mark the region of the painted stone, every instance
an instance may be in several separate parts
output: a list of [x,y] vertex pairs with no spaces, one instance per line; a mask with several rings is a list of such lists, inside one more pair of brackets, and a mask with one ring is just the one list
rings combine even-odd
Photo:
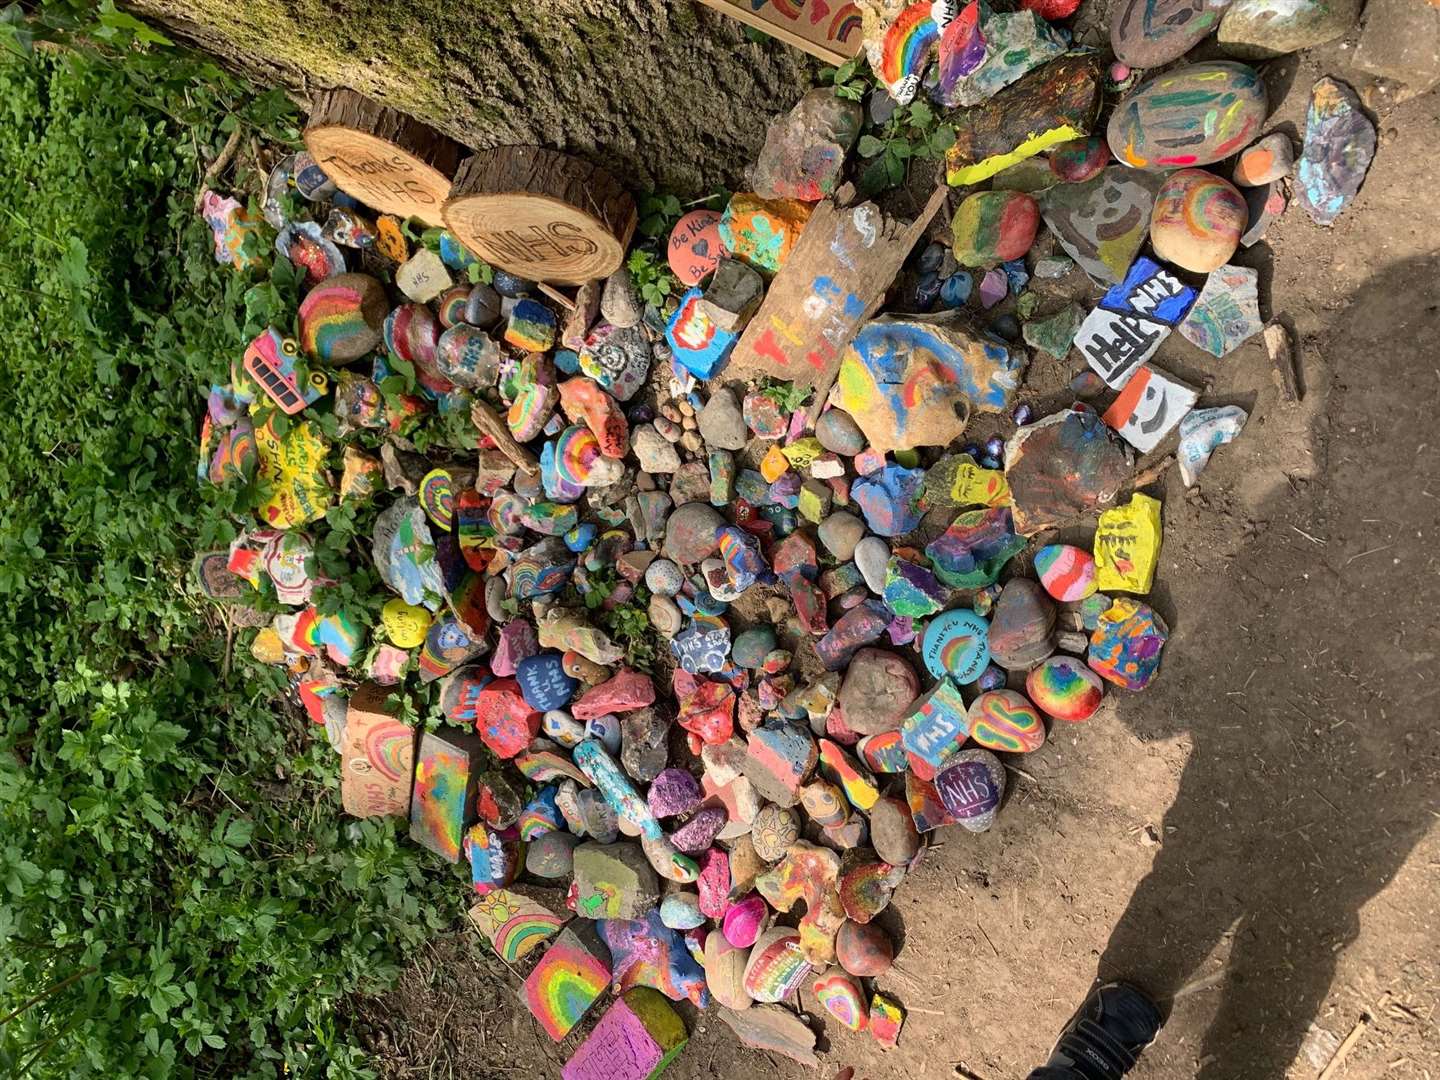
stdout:
[[1033,244],[1040,220],[1039,209],[1035,199],[1026,193],[1011,191],[988,191],[970,195],[961,203],[952,220],[953,249],[955,257],[961,265],[972,267],[991,267],[1003,262],[1023,257]]
[[1267,110],[1266,92],[1257,72],[1246,65],[1225,60],[1178,67],[1145,81],[1124,98],[1111,116],[1106,133],[1110,148],[1118,161],[1133,167],[1154,170],[1203,165],[1222,160],[1248,144],[1261,129]]
[[862,735],[898,729],[906,716],[908,707],[918,692],[918,681],[913,670],[903,657],[889,651],[866,647],[858,650],[851,659],[839,692],[838,700],[850,729]]
[[925,554],[932,561],[936,578],[953,588],[974,589],[991,584],[997,580],[1005,564],[1026,545],[1025,539],[1016,535],[1013,529],[1011,510],[1007,507],[997,507],[960,513],[942,535],[926,546]]
[[939,68],[932,98],[946,108],[978,106],[1032,70],[1065,53],[1068,39],[1034,11],[996,12],[986,3],[963,5],[957,16],[943,26],[939,52]]
[[542,713],[534,709],[525,699],[517,682],[512,677],[494,680],[475,692],[473,708],[476,726],[487,747],[499,757],[506,759],[514,757],[528,747],[533,739],[538,735]]
[[1029,673],[1026,680],[1026,692],[1034,703],[1048,716],[1066,722],[1081,722],[1092,716],[1099,706],[1103,697],[1103,684],[1100,677],[1076,657],[1055,655],[1047,659]]
[[718,551],[720,530],[726,523],[719,513],[707,503],[694,502],[680,505],[671,515],[666,525],[663,555],[682,565],[696,565]]
[[949,590],[937,580],[937,575],[930,570],[909,560],[894,557],[889,560],[883,598],[887,607],[898,616],[904,618],[923,618],[942,609],[949,598]]
[[725,250],[730,256],[744,262],[763,273],[773,274],[783,266],[808,221],[812,208],[809,204],[792,199],[764,199],[752,193],[735,193],[731,198],[719,223],[719,234]]
[[1099,622],[1092,634],[1087,662],[1091,669],[1109,681],[1128,690],[1141,690],[1148,686],[1158,672],[1161,651],[1170,633],[1162,619],[1147,605],[1128,597],[1117,597],[1100,617]]
[[332,364],[348,364],[368,354],[382,343],[384,324],[388,309],[384,288],[376,279],[364,274],[341,274],[329,279],[312,289],[301,302],[297,316],[301,349],[311,358]]
[[660,819],[688,813],[699,805],[701,798],[700,785],[689,772],[678,768],[667,768],[656,776],[647,795],[647,801],[653,814]]
[[904,749],[936,769],[957,751],[970,734],[970,726],[965,703],[954,681],[948,677],[941,677],[931,689],[912,703],[901,729]]
[[812,982],[812,991],[816,999],[827,1012],[849,1030],[859,1032],[867,1028],[869,1020],[869,1008],[863,989],[854,977],[839,969],[830,969]]
[[921,652],[927,668],[934,677],[941,679],[948,676],[961,685],[972,682],[980,676],[989,660],[989,623],[970,609],[953,609],[939,615],[927,623],[921,639]]
[[1310,48],[1346,34],[1358,26],[1361,4],[1360,0],[1292,0],[1280,4],[1270,0],[1235,0],[1223,14],[1217,39],[1227,53],[1253,59],[1270,58]]
[[[1315,83],[1308,109],[1302,152],[1297,171],[1297,198],[1301,206],[1315,223],[1324,226],[1331,225],[1358,191],[1373,158],[1376,146],[1376,133],[1373,125],[1361,110],[1359,99],[1348,85],[1326,76]],[[1344,6],[1344,0],[1336,0],[1335,4],[1313,4],[1319,8]]]
[[846,753],[840,745],[831,739],[823,738],[818,740],[820,772],[825,779],[840,786],[852,806],[863,811],[871,809],[879,798],[879,791],[873,776]]
[[631,842],[607,844],[586,842],[574,850],[574,875],[575,911],[582,919],[601,920],[611,919],[643,920],[659,901],[659,884],[655,873],[638,845]]
[[837,889],[846,916],[856,924],[867,924],[887,908],[893,893],[905,875],[905,869],[885,862],[872,852],[858,850],[846,853],[842,863]]
[[1140,367],[1102,418],[1142,454],[1152,451],[1192,408],[1198,398],[1198,392],[1162,370],[1146,363]]
[[545,651],[521,660],[517,666],[515,676],[526,702],[534,709],[545,712],[562,708],[569,702],[579,682],[565,673],[560,652]]
[[1006,445],[1005,468],[1014,501],[1012,511],[1016,531],[1028,536],[1111,502],[1132,471],[1129,452],[1093,410],[1077,406],[1020,428]]
[[1247,147],[1239,156],[1232,175],[1235,183],[1243,187],[1258,187],[1277,181],[1289,175],[1294,165],[1294,151],[1289,137],[1284,132],[1273,132]]
[[1095,562],[1090,553],[1071,545],[1056,544],[1043,547],[1034,554],[1034,567],[1041,584],[1053,599],[1064,602],[1078,602],[1093,594],[1097,589]]
[[730,819],[729,811],[723,806],[709,806],[700,809],[671,834],[671,841],[679,852],[698,856],[709,850]]
[[480,897],[468,912],[471,922],[490,944],[497,956],[507,963],[516,963],[561,931],[566,920],[526,895],[503,888],[496,888]]
[[694,286],[713,271],[725,252],[719,229],[721,215],[714,211],[701,209],[689,212],[680,218],[672,230],[667,245],[667,257],[671,270],[683,285]]
[[797,926],[802,954],[808,964],[818,969],[835,959],[835,936],[846,918],[835,888],[840,866],[839,856],[831,850],[799,840],[791,845],[780,863],[756,877],[755,887],[773,908],[782,913],[791,912],[797,900],[803,902],[806,909]]
[[1053,634],[1057,617],[1054,604],[1034,581],[1013,577],[1004,587],[995,605],[989,628],[989,649],[996,663],[1008,670],[1029,670],[1054,651]]
[[621,402],[630,400],[644,383],[648,375],[653,355],[650,342],[643,327],[619,328],[601,322],[592,329],[579,353],[580,370]]
[[208,189],[203,193],[200,210],[201,215],[212,234],[215,261],[221,265],[228,265],[241,272],[263,264],[264,260],[259,251],[261,246],[259,224],[236,199],[222,196]]
[[896,465],[888,465],[878,472],[858,479],[851,486],[852,497],[862,512],[869,529],[880,537],[901,536],[917,528],[923,516],[918,504],[924,476],[923,470],[906,468]]
[[772,120],[752,174],[754,189],[761,197],[769,199],[796,199],[813,203],[832,193],[839,182],[848,153],[858,137],[864,112],[859,103],[838,97],[831,88],[818,88],[805,94],[789,112]]
[[801,803],[809,817],[822,827],[826,827],[843,824],[848,818],[850,811],[843,792],[838,785],[824,779],[817,779],[806,785],[801,792]]
[[578,1024],[611,983],[610,952],[590,926],[577,925],[564,929],[525,980],[519,997],[552,1040],[559,1042]]
[[1244,198],[1234,186],[1219,177],[1200,169],[1181,169],[1169,175],[1158,192],[1151,220],[1151,242],[1158,256],[1184,269],[1207,274],[1225,264],[1237,248],[1248,221],[1248,209]]
[[815,742],[808,732],[795,725],[771,721],[763,724],[750,732],[747,742],[747,753],[743,766],[744,773],[761,796],[779,806],[789,807],[799,803],[799,790],[815,767],[818,752]]
[[525,869],[528,874],[549,881],[557,881],[570,878],[573,872],[573,850],[581,842],[580,838],[564,831],[550,830],[526,838],[525,855]]
[[1110,163],[1111,157],[1107,142],[1101,136],[1088,136],[1059,144],[1050,151],[1048,162],[1052,173],[1065,183],[1079,183],[1087,181],[1098,175]]
[[427,248],[421,247],[395,271],[395,285],[407,298],[416,303],[427,304],[453,285],[454,281],[443,261],[438,255]]
[[666,338],[676,361],[698,379],[711,379],[723,366],[738,339],[738,333],[724,329],[714,322],[702,307],[702,289],[694,286],[682,296],[666,327]]
[[434,542],[424,511],[414,497],[403,497],[380,514],[373,531],[372,556],[381,579],[399,594],[406,603],[434,608],[446,591],[440,568],[433,554]]
[[1112,8],[1110,30],[1112,49],[1121,62],[1135,68],[1152,68],[1161,66],[1181,57],[1216,28],[1231,0],[1123,0]]
[[517,834],[514,829],[496,830],[478,823],[465,832],[464,852],[470,863],[472,890],[476,895],[484,896],[496,889],[503,889],[513,883],[521,868],[521,852]]
[[830,630],[815,643],[815,651],[827,671],[840,671],[847,665],[858,650],[878,640],[886,631],[892,619],[891,613],[879,602],[866,601],[845,612]]
[[861,977],[877,977],[887,973],[894,962],[893,943],[888,935],[877,923],[860,923],[848,920],[840,928],[836,941],[837,960],[842,968],[852,976]]
[[905,774],[905,791],[906,801],[918,832],[925,834],[944,826],[956,823],[944,805],[931,779],[923,778],[913,769]]
[[977,506],[996,507],[1007,505],[1010,501],[1010,492],[1003,473],[997,469],[987,469],[978,465],[973,457],[967,454],[945,456],[926,470],[923,500],[928,508],[956,508]]
[[[751,893],[747,896],[743,896],[728,908],[722,920],[721,932],[727,941],[736,948],[747,949],[753,946],[765,929],[769,918],[769,907],[758,894]],[[756,868],[756,875],[763,870],[763,864]],[[754,875],[749,881],[753,885]],[[737,890],[732,887],[732,894]]]
[[870,1031],[875,1041],[884,1049],[892,1049],[896,1047],[905,1018],[905,1012],[902,1006],[891,997],[877,991],[872,996],[870,1007]]
[[486,332],[467,323],[458,323],[443,333],[437,341],[434,354],[434,364],[440,375],[455,385],[470,389],[484,389],[494,385],[498,377],[502,356],[499,346]]
[[785,927],[775,927],[762,934],[752,948],[744,976],[744,988],[751,998],[757,1002],[770,1003],[781,1002],[796,990],[813,971],[801,952],[799,932]]
[[1214,450],[1238,437],[1248,419],[1248,414],[1236,405],[1210,409],[1193,410],[1182,419],[1179,426],[1180,440],[1177,457],[1183,483],[1188,487],[1192,486],[1208,462]]
[[1097,116],[1101,100],[1100,62],[1094,56],[1078,55],[1062,56],[1031,71],[984,102],[953,115],[956,141],[946,152],[946,179],[951,186],[973,185],[1055,145],[1088,135]]
[[682,1051],[688,1040],[683,1021],[657,992],[645,986],[638,986],[628,991],[610,1007],[583,1043],[561,1070],[562,1080],[656,1080]]
[[971,705],[967,714],[971,739],[979,746],[999,752],[1024,753],[1037,749],[1045,742],[1045,728],[1039,713],[1023,695],[1007,689],[995,689],[980,694]]
[[920,848],[920,839],[906,802],[897,798],[881,796],[868,811],[871,842],[878,856],[891,866],[904,866],[914,859]]
[[920,86],[922,75],[937,50],[946,10],[907,0],[886,0],[886,2],[862,5],[860,9],[863,46],[874,75],[888,93],[888,101],[904,105],[912,101]]
[[1153,582],[1161,539],[1161,506],[1159,501],[1140,493],[1135,493],[1128,504],[1111,508],[1101,513],[1097,523],[1094,545],[1097,588],[1107,591],[1117,591],[1143,594],[1149,592]]
[[1105,285],[1122,280],[1147,236],[1156,194],[1162,182],[1160,177],[1114,165],[1084,183],[1058,185],[1043,193],[1040,202],[1043,218],[1066,253],[1095,281]]
[[947,810],[961,826],[972,832],[982,832],[990,829],[1005,791],[1005,768],[993,752],[978,748],[960,751],[937,772],[934,783]]
[[607,458],[622,459],[629,449],[628,424],[616,400],[592,379],[579,375],[560,384],[558,388],[561,409],[572,424],[583,424],[595,438],[602,454]]
[[687,1001],[702,1009],[710,1004],[701,965],[688,951],[680,934],[664,925],[658,910],[651,909],[644,917],[634,920],[601,920],[596,927],[612,956],[612,979],[616,987],[624,993],[639,987],[652,989],[675,1001]]
[[1263,329],[1258,306],[1257,271],[1250,268],[1226,265],[1211,272],[1195,304],[1179,327],[1180,333],[1193,344],[1218,358],[1226,356]]

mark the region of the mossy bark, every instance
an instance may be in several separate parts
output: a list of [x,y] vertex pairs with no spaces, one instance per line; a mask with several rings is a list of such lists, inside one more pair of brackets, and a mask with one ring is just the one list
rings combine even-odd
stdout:
[[265,81],[286,83],[302,93],[342,85],[425,120],[466,146],[539,145],[579,154],[604,165],[630,187],[700,195],[719,185],[736,186],[761,145],[769,116],[792,105],[810,83],[818,61],[776,41],[749,41],[739,24],[686,0],[484,0],[474,3],[396,0],[130,0],[131,8]]

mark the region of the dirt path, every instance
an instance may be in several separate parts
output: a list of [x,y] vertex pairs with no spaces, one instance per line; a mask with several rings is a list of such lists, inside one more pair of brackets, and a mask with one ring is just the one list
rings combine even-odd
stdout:
[[[1362,194],[1331,231],[1318,229],[1295,209],[1243,261],[1262,268],[1262,298],[1293,322],[1303,346],[1307,401],[1295,410],[1281,407],[1258,339],[1222,362],[1209,362],[1174,334],[1159,357],[1164,366],[1214,381],[1205,403],[1234,402],[1252,410],[1251,424],[1187,495],[1173,471],[1163,484],[1165,543],[1154,602],[1173,628],[1161,679],[1144,695],[1114,696],[1088,725],[1056,732],[1045,748],[1024,760],[996,829],[977,838],[952,828],[905,882],[888,917],[903,946],[897,974],[880,981],[910,1008],[900,1049],[883,1055],[870,1040],[827,1025],[823,1076],[853,1063],[857,1078],[1017,1078],[1038,1062],[1096,974],[1129,977],[1175,1003],[1167,1028],[1134,1075],[1143,1079],[1314,1077],[1364,1010],[1375,1015],[1340,1077],[1440,1078],[1440,829],[1440,672],[1440,579],[1434,542],[1440,523],[1440,227],[1433,150],[1440,141],[1440,99],[1434,94],[1380,113],[1381,147]],[[362,1008],[380,1059],[392,1075],[555,1077],[564,1057],[513,1004],[513,980],[463,934],[419,957],[398,992]],[[669,1075],[676,1079],[813,1076],[785,1060],[743,1050],[713,1014],[691,1018],[692,1043]],[[1284,99],[1271,123],[1299,133],[1310,85],[1319,74],[1347,75],[1347,50],[1337,44],[1275,66],[1268,79]],[[1031,376],[1040,386],[1060,378],[1042,365]]]

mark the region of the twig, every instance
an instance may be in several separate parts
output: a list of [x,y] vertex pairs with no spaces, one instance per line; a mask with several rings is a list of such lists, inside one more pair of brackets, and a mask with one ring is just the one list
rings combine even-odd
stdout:
[[0,1025],[4,1025],[34,1005],[55,994],[82,978],[97,971],[99,967],[91,965],[56,983],[28,999],[10,1013],[0,1019]]
[[1327,542],[1325,539],[1319,538],[1292,524],[1289,526],[1295,532],[1318,546],[1324,546]]
[[202,206],[204,193],[210,185],[231,163],[239,146],[243,132],[243,126],[237,120],[236,127],[231,133],[220,153],[206,169],[197,188],[193,207],[198,213]]
[[1340,1066],[1352,1051],[1373,1020],[1371,1013],[1363,1012],[1349,1033],[1340,1044],[1332,1058],[1319,1075],[1317,1080],[1329,1080],[1338,1070]]
[[1347,566],[1357,560],[1366,556],[1387,550],[1394,546],[1394,543],[1367,550],[1352,556],[1345,562]]
[[1133,491],[1146,487],[1160,479],[1169,468],[1175,464],[1176,458],[1174,454],[1170,454],[1135,475],[1127,487]]
[[977,928],[990,946],[996,957],[999,958],[1000,954],[982,925],[977,920],[975,924]]

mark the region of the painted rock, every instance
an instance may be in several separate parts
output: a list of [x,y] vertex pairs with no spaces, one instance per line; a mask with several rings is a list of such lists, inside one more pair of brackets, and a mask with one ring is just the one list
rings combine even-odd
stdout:
[[1028,674],[1026,681],[1026,690],[1032,701],[1047,715],[1061,721],[1078,722],[1086,720],[1099,708],[1103,695],[1103,684],[1099,676],[1077,658],[1066,656],[1051,656]]
[[525,846],[525,869],[527,873],[548,880],[569,879],[573,873],[573,851],[581,842],[580,838],[563,831],[550,830],[530,839]]
[[1193,410],[1182,419],[1179,426],[1180,440],[1177,454],[1182,480],[1186,487],[1192,486],[1208,462],[1214,450],[1238,437],[1248,419],[1248,414],[1236,405],[1217,408]]
[[827,1012],[849,1030],[859,1032],[867,1028],[869,1020],[868,1003],[863,989],[856,979],[842,970],[832,969],[815,979],[812,985],[812,991],[816,999]]
[[[901,728],[902,746],[905,751],[934,768],[939,766],[956,752],[970,734],[970,724],[965,703],[954,681],[948,677],[941,677],[931,689],[911,704],[908,714]],[[910,768],[908,758],[904,768]]]
[[953,609],[935,617],[926,626],[921,639],[921,652],[928,670],[937,679],[949,676],[962,685],[977,680],[990,658],[989,639],[989,625],[984,618],[967,609]]
[[1097,588],[1107,591],[1120,591],[1143,594],[1149,592],[1152,586],[1161,540],[1161,505],[1158,500],[1137,492],[1126,505],[1109,508],[1100,515],[1093,543]]
[[1230,0],[1122,0],[1111,9],[1110,37],[1114,53],[1124,64],[1138,68],[1155,68],[1179,58],[1215,29]]
[[577,681],[565,673],[560,652],[546,651],[520,661],[516,668],[516,678],[527,703],[533,708],[544,712],[561,708],[568,703],[578,685]]
[[1093,410],[1078,406],[1020,428],[1006,445],[1005,468],[1014,503],[1012,511],[1016,531],[1027,536],[1111,502],[1132,471],[1130,455],[1121,442]]
[[719,233],[726,252],[763,273],[776,273],[787,260],[807,222],[812,209],[809,204],[793,199],[765,199],[753,193],[733,194],[719,223]]
[[749,1008],[753,1001],[744,986],[744,972],[749,956],[746,946],[738,948],[728,941],[723,933],[713,930],[707,937],[704,948],[704,967],[707,985],[712,995],[718,1003],[728,1009],[741,1010]]
[[1248,220],[1248,211],[1244,196],[1227,181],[1204,170],[1186,168],[1170,174],[1159,190],[1152,213],[1150,236],[1156,255],[1176,266],[1199,273],[1208,273],[1225,264],[1236,250]]
[[574,849],[574,875],[575,911],[582,919],[643,919],[659,902],[659,885],[656,875],[638,845],[630,842],[607,844],[587,842]]
[[917,505],[924,479],[923,470],[905,468],[898,465],[888,465],[878,472],[858,479],[851,486],[852,497],[863,513],[866,523],[872,532],[883,537],[901,536],[917,528],[924,515]]
[[709,806],[696,811],[685,823],[671,834],[671,840],[678,851],[697,856],[709,850],[719,834],[729,820],[729,813],[724,806]]
[[772,1003],[782,1001],[795,991],[813,971],[801,952],[799,932],[785,927],[775,927],[763,933],[753,946],[744,974],[744,988],[754,1001]]
[[986,101],[962,111],[953,118],[956,140],[946,152],[946,179],[951,186],[972,185],[1060,143],[1088,135],[1098,113],[1101,100],[1101,65],[1097,57],[1082,55],[1063,56],[1028,73]]
[[702,291],[697,287],[691,287],[681,298],[666,327],[666,339],[672,351],[675,361],[698,379],[710,379],[722,368],[738,340],[738,333],[723,328],[713,321],[702,306]]
[[657,775],[652,782],[647,797],[649,807],[656,817],[661,819],[688,813],[699,805],[701,798],[700,785],[689,772],[678,768],[667,768]]
[[[612,954],[612,982],[624,993],[638,987],[652,989],[675,1001],[688,1000],[699,1008],[707,1007],[709,1000],[700,963],[686,947],[684,937],[664,924],[658,910],[652,910],[639,920],[602,920],[595,927]],[[683,1039],[683,1024],[679,1030]]]
[[842,790],[838,785],[826,780],[814,780],[801,790],[801,802],[807,814],[820,826],[827,827],[843,824],[848,819],[850,811]]
[[1108,145],[1118,161],[1133,167],[1155,170],[1208,164],[1226,158],[1248,144],[1260,130],[1267,112],[1266,90],[1255,70],[1243,64],[1221,61],[1184,66],[1151,78],[1127,95],[1112,114],[1107,130]]
[[720,330],[737,334],[745,328],[763,300],[765,286],[763,277],[753,268],[737,259],[723,259],[704,289],[701,300],[701,310]]
[[1147,236],[1155,196],[1163,180],[1158,176],[1114,165],[1084,183],[1056,185],[1041,195],[1042,216],[1065,252],[1097,283],[1108,284],[1122,280]]
[[719,513],[707,503],[693,502],[678,507],[667,520],[663,550],[665,556],[682,565],[695,565],[714,554],[719,546],[718,532],[726,523]]
[[984,832],[992,825],[1005,790],[1005,770],[999,759],[989,750],[976,748],[961,751],[937,773],[934,782],[946,809],[961,826],[972,832]]
[[956,508],[976,506],[998,507],[1010,503],[1010,492],[1002,471],[980,467],[969,453],[944,456],[926,471],[923,497],[927,508]]
[[845,674],[839,693],[838,702],[844,712],[848,726],[858,734],[872,734],[899,728],[919,690],[918,681],[911,666],[898,654],[874,648],[861,648],[854,655]]
[[1047,593],[1056,600],[1064,602],[1079,602],[1096,591],[1094,560],[1090,553],[1071,545],[1058,544],[1045,546],[1036,552],[1034,558],[1035,571]]
[[1289,175],[1294,164],[1294,154],[1290,138],[1283,132],[1273,132],[1246,148],[1240,155],[1234,169],[1233,178],[1236,185],[1253,187],[1267,184]]
[[815,767],[818,750],[809,732],[793,724],[770,721],[750,732],[747,742],[747,754],[743,764],[744,773],[761,796],[779,806],[789,807],[799,802],[799,790]]
[[667,258],[671,270],[682,283],[688,286],[696,285],[713,270],[725,253],[719,230],[721,215],[714,211],[702,209],[690,212],[680,218],[672,230],[667,244]]
[[889,559],[883,597],[886,606],[900,618],[923,618],[942,609],[949,598],[949,590],[937,580],[936,573],[914,562],[896,557]]
[[846,353],[839,372],[840,403],[862,429],[872,449],[881,452],[931,445],[946,445],[963,434],[971,407],[982,412],[1009,411],[1027,360],[1022,350],[1011,350],[1001,341],[974,331],[963,312],[951,311],[933,316],[881,317],[866,324],[856,335]]
[[1235,0],[1225,12],[1220,24],[1217,40],[1227,53],[1254,59],[1263,59],[1299,51],[1335,39],[1355,28],[1359,20],[1361,0],[1292,0],[1279,4],[1271,0]]
[[1014,577],[1005,585],[995,605],[989,629],[989,653],[999,665],[1010,670],[1029,670],[1054,651],[1053,635],[1056,619],[1055,605],[1035,582]]
[[816,202],[832,193],[839,182],[847,154],[858,138],[864,111],[859,103],[838,97],[831,88],[819,88],[809,92],[786,114],[772,120],[752,174],[753,187],[757,194],[766,199],[797,199],[807,202]]
[[1196,302],[1178,329],[1191,343],[1217,357],[1226,356],[1263,329],[1258,303],[1258,271],[1249,268],[1225,264],[1210,274]]
[[975,589],[995,582],[1006,563],[1025,546],[1026,541],[1014,533],[1011,510],[1006,506],[960,513],[943,534],[926,546],[925,553],[932,560],[935,574],[942,582],[954,588]]
[[864,433],[849,413],[839,408],[831,408],[822,413],[815,425],[815,436],[825,450],[847,457],[852,457],[864,450],[866,445]]
[[877,991],[872,996],[870,1007],[870,1033],[883,1050],[896,1048],[905,1017],[905,1011],[901,1005],[891,997]]
[[327,363],[348,364],[372,352],[383,341],[383,328],[388,309],[384,286],[373,277],[363,274],[340,274],[314,287],[301,302],[297,316],[300,345],[307,356]]
[[1140,690],[1148,686],[1158,672],[1161,651],[1168,637],[1168,628],[1158,614],[1147,605],[1127,597],[1114,598],[1111,605],[1100,617],[1098,624],[1092,633],[1087,661],[1092,670],[1111,682],[1130,690]]
[[650,342],[643,327],[619,328],[601,322],[592,329],[579,353],[579,369],[622,402],[630,400],[644,383],[649,371],[653,353]]
[[1308,109],[1303,147],[1297,173],[1297,199],[1311,219],[1321,225],[1330,225],[1358,191],[1373,158],[1376,146],[1375,127],[1363,113],[1355,93],[1345,84],[1326,76],[1315,83]]
[[980,694],[971,705],[967,716],[971,739],[980,746],[1000,752],[1023,753],[1037,749],[1045,742],[1045,727],[1038,711],[1022,694],[1006,689],[996,689]]
[[466,323],[458,323],[444,332],[437,341],[434,354],[435,367],[442,377],[457,386],[470,389],[484,389],[495,385],[503,358],[499,346],[485,331]]
[[819,760],[820,770],[825,779],[840,786],[852,806],[866,812],[874,806],[879,797],[879,791],[873,776],[846,753],[840,745],[831,739],[819,739]]
[[1033,11],[996,12],[988,5],[962,6],[957,16],[949,20],[943,30],[936,83],[931,97],[946,108],[979,106],[1032,70],[1061,55],[1067,48],[1067,38]]
[[1033,244],[1039,224],[1039,210],[1035,199],[1023,192],[1009,191],[989,191],[972,194],[961,203],[952,220],[953,252],[962,266],[987,267],[1023,257]]
[[[762,897],[752,892],[743,896],[727,909],[722,920],[721,931],[726,940],[735,948],[748,949],[753,946],[765,929],[770,914],[768,906]],[[763,864],[755,868],[755,874],[763,871]],[[749,880],[752,885],[755,875],[751,875]],[[732,893],[736,891],[732,886]]]
[[611,980],[610,951],[589,926],[577,924],[563,930],[526,979],[519,997],[552,1040],[559,1042],[574,1028],[609,986]]
[[686,1027],[672,1007],[655,991],[645,986],[637,986],[625,992],[624,997],[612,1005],[560,1072],[562,1080],[646,1080],[660,1075],[687,1043]]
[[1049,156],[1049,166],[1055,176],[1067,183],[1080,183],[1096,177],[1109,163],[1111,158],[1107,142],[1100,136],[1088,136],[1083,138],[1068,141],[1055,146]]
[[731,658],[738,666],[751,670],[760,668],[768,654],[775,648],[776,638],[773,630],[767,626],[760,626],[743,632],[734,639],[731,649]]
[[629,447],[628,424],[616,400],[593,380],[581,375],[560,384],[558,388],[561,409],[573,424],[583,423],[597,440],[601,453],[610,458],[619,459],[624,457]]
[[859,923],[848,920],[840,927],[836,940],[836,956],[841,967],[851,975],[859,977],[877,977],[886,973],[894,962],[894,947],[889,935],[876,923]]
[[905,876],[905,868],[889,865],[870,851],[856,850],[846,854],[843,860],[837,890],[847,917],[857,924],[867,924],[887,908],[893,893]]
[[906,801],[891,797],[880,797],[868,811],[872,846],[881,859],[893,866],[905,866],[917,855],[920,845],[920,839]]

